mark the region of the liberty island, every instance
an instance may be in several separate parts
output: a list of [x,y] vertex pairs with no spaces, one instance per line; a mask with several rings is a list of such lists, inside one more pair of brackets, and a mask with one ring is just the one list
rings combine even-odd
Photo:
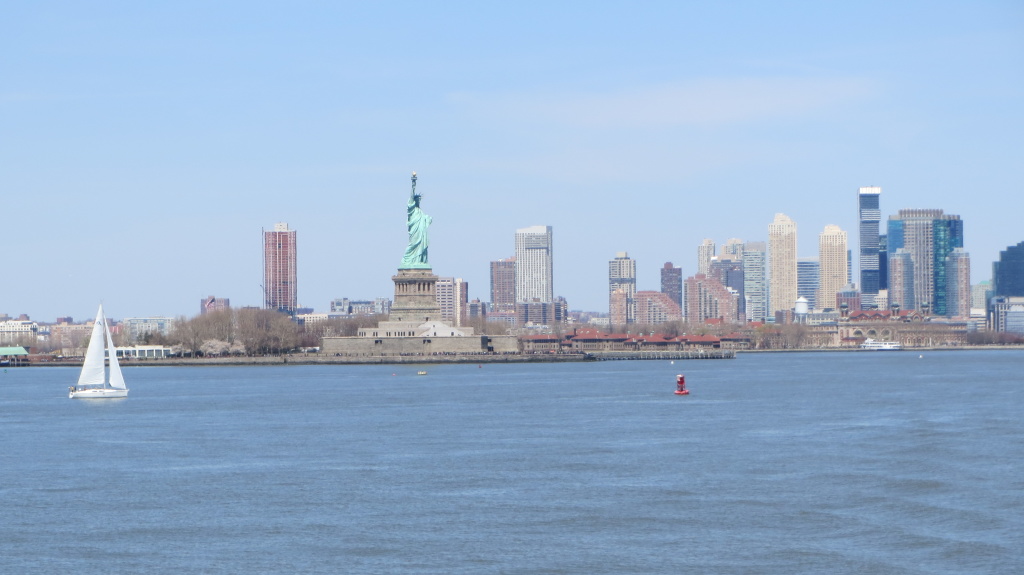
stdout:
[[408,243],[396,275],[391,278],[395,286],[394,300],[388,320],[380,322],[377,327],[360,329],[355,337],[326,337],[322,339],[321,352],[328,357],[368,358],[443,357],[473,356],[471,361],[480,361],[480,356],[492,354],[511,355],[520,353],[518,338],[510,335],[476,335],[473,328],[452,326],[442,321],[436,288],[438,277],[434,274],[429,262],[429,228],[433,219],[421,209],[422,195],[416,192],[417,174],[412,172],[411,189],[407,205],[407,221]]

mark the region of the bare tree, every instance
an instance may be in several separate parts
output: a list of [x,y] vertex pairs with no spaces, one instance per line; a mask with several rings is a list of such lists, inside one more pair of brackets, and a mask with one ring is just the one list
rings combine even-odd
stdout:
[[291,318],[285,314],[272,310],[250,309],[242,309],[237,312],[237,327],[238,341],[243,344],[247,354],[257,354],[280,353],[293,350],[299,343],[298,328]]
[[200,324],[195,318],[189,319],[182,316],[176,319],[170,340],[182,348],[182,352],[192,356],[195,356],[199,354],[204,339]]

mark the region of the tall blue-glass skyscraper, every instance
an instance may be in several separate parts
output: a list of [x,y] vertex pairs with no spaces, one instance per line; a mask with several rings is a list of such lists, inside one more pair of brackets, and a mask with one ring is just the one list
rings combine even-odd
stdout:
[[861,187],[858,194],[860,227],[859,231],[860,253],[859,261],[860,279],[860,288],[862,295],[862,305],[869,307],[874,304],[874,300],[883,284],[881,276],[880,248],[879,244],[881,215],[880,208],[881,187]]
[[905,265],[898,270],[890,265],[890,274],[901,273],[911,273],[913,277],[889,278],[890,301],[900,304],[903,309],[930,310],[932,314],[945,316],[955,312],[957,308],[954,302],[949,302],[950,292],[947,259],[954,249],[963,247],[963,223],[958,215],[945,214],[939,209],[905,209],[888,219],[887,248],[890,264],[897,258],[908,258],[912,264],[912,273]]
[[993,290],[995,296],[1024,296],[1024,241],[1014,246],[1010,246],[1001,252],[999,260],[993,263]]
[[797,295],[806,299],[808,303],[809,309],[819,309],[819,303],[820,303],[822,308],[827,307],[831,308],[835,306],[834,301],[830,306],[827,302],[817,302],[817,294],[820,284],[820,264],[818,258],[799,258],[797,261]]

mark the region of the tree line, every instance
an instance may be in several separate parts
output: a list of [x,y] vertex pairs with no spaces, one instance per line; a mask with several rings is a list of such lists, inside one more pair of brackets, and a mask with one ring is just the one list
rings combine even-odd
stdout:
[[323,337],[342,336],[354,336],[360,328],[374,326],[387,316],[372,316],[348,318],[332,318],[325,321],[300,325],[287,314],[273,310],[249,308],[212,311],[191,318],[181,317],[177,319],[170,334],[148,333],[128,344],[167,345],[186,356],[253,355],[282,354],[301,349],[318,348]]

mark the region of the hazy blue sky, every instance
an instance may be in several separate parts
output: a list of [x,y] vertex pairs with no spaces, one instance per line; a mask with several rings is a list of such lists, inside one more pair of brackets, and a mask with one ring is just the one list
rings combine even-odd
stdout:
[[262,305],[261,229],[284,221],[298,231],[299,304],[326,312],[330,299],[393,296],[392,277],[406,247],[405,207],[411,171],[418,171],[424,210],[432,216],[430,259],[436,274],[468,279],[471,297],[489,300],[489,261],[514,255],[514,229],[535,225],[554,226],[555,293],[567,298],[571,308],[607,311],[607,261],[623,250],[637,260],[638,289],[659,290],[659,269],[668,260],[695,274],[697,246],[703,238],[763,240],[776,211],[796,220],[801,258],[817,256],[817,237],[827,223],[842,226],[857,253],[857,187],[881,185],[883,218],[902,208],[940,208],[963,217],[974,282],[989,278],[999,251],[1024,239],[1024,3],[1009,0],[972,2],[479,2],[7,2],[0,20],[0,190],[5,261],[0,272],[0,312],[51,322],[58,316],[91,317],[101,299],[111,316],[194,315],[203,296],[229,297],[234,306]]

